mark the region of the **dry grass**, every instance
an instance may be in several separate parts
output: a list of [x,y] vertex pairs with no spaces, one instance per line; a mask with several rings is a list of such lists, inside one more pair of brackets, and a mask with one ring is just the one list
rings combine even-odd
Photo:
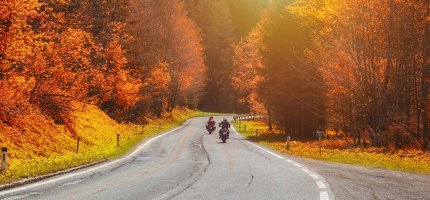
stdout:
[[[0,147],[8,147],[9,152],[8,169],[6,173],[0,174],[0,183],[5,183],[20,179],[58,171],[100,160],[115,158],[127,152],[143,139],[150,137],[159,133],[170,129],[179,125],[191,117],[208,115],[208,113],[185,109],[173,111],[171,116],[167,116],[157,120],[150,120],[148,124],[143,128],[139,125],[118,123],[110,118],[103,112],[94,106],[86,106],[84,110],[80,109],[72,114],[74,127],[67,127],[64,125],[57,125],[37,115],[31,116],[16,120],[20,120],[14,124],[20,124],[20,127],[0,126]],[[78,155],[75,153],[78,135],[81,139]],[[116,147],[116,135],[120,134],[121,147]]]
[[[282,134],[273,134],[268,132],[265,123],[256,121],[244,121],[240,122],[234,122],[233,124],[237,130],[248,139],[257,142],[273,149],[274,150],[291,155],[296,156],[319,160],[352,164],[380,168],[419,173],[430,174],[430,152],[426,152],[418,149],[388,150],[383,148],[350,148],[348,143],[344,140],[323,140],[322,145],[322,152],[320,156],[319,148],[320,144],[318,141],[310,142],[306,142],[292,141],[290,145],[290,149],[286,151],[286,136]],[[260,128],[260,133],[258,137],[255,136],[255,130]],[[246,123],[247,130],[243,131]]]

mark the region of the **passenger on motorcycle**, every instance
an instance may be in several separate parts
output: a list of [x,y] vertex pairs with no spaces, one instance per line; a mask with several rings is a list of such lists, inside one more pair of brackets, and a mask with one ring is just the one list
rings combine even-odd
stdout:
[[209,132],[209,128],[213,128],[215,131],[215,128],[216,122],[215,122],[213,117],[211,116],[208,121],[206,127],[206,128]]
[[221,128],[219,132],[220,138],[221,138],[222,131],[225,127],[228,131],[228,135],[229,137],[229,133],[230,133],[228,129],[229,129],[231,125],[227,120],[227,118],[222,119],[224,120],[219,124],[219,128],[220,126]]

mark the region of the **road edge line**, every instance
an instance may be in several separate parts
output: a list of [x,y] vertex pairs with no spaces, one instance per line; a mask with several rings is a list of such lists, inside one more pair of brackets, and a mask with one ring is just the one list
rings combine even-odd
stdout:
[[[238,135],[245,142],[255,147],[268,153],[273,156],[285,161],[291,164],[300,169],[307,169],[310,173],[304,172],[308,175],[313,179],[317,187],[319,192],[320,200],[335,200],[335,198],[334,194],[331,190],[330,186],[326,180],[320,175],[314,172],[310,171],[309,170],[306,166],[288,158],[286,158],[263,147],[247,140],[236,130],[234,126],[230,126],[237,136]],[[320,188],[318,183],[316,182],[320,182],[324,184],[325,188]]]
[[60,171],[43,175],[30,178],[28,178],[13,182],[1,185],[0,186],[0,195],[2,191],[4,191],[18,187],[29,184],[44,180],[53,177],[77,171],[83,169],[88,168],[109,161],[106,159],[102,159],[104,160],[97,161],[87,164],[75,167]]
[[[0,196],[7,195],[13,193],[19,192],[25,190],[52,183],[83,174],[88,173],[113,165],[117,163],[131,158],[145,147],[157,139],[161,137],[176,131],[183,128],[188,125],[190,120],[198,117],[193,117],[188,119],[179,126],[170,130],[161,133],[157,135],[145,139],[133,149],[129,153],[125,154],[118,158],[113,160],[108,160],[106,159],[99,162],[91,163],[87,165],[80,166],[50,174],[40,176],[3,185],[0,186]],[[77,171],[85,169],[84,171],[77,172]],[[54,179],[48,180],[47,179],[55,177]]]

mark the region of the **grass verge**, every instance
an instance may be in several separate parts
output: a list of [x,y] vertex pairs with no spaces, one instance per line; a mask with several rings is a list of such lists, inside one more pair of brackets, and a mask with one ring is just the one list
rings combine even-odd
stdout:
[[[194,110],[184,109],[174,110],[170,115],[154,120],[149,120],[149,123],[144,126],[133,124],[126,124],[118,123],[110,118],[103,112],[96,107],[88,105],[83,109],[78,109],[73,114],[73,127],[62,125],[58,125],[44,121],[43,119],[22,119],[19,127],[0,127],[0,147],[8,147],[8,168],[6,172],[0,173],[0,184],[8,183],[21,179],[55,172],[106,159],[114,159],[124,154],[129,151],[137,144],[144,139],[148,138],[178,126],[190,118],[199,116],[216,115],[215,113],[207,113]],[[77,140],[80,136],[79,152],[76,154]],[[117,134],[120,134],[120,146],[117,148]]]
[[[289,150],[286,149],[286,136],[283,134],[273,134],[268,132],[268,127],[264,122],[254,121],[234,121],[233,125],[237,131],[241,133],[245,138],[266,146],[276,151],[290,155],[319,160],[326,161],[359,165],[363,166],[379,168],[417,173],[430,174],[430,152],[415,149],[403,150],[389,150],[382,148],[346,148],[346,141],[342,140],[322,140],[322,152],[320,156],[319,149],[320,144],[318,141],[310,142],[291,141]],[[256,137],[256,129],[259,129],[259,135]]]

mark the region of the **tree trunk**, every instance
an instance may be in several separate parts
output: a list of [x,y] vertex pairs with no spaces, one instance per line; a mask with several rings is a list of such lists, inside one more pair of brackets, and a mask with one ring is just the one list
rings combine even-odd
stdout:
[[268,109],[268,121],[269,131],[272,131],[273,127],[272,126],[272,120],[271,111],[272,110]]
[[[428,107],[429,87],[429,83],[428,83],[430,72],[430,66],[428,57],[430,56],[429,48],[429,44],[428,43],[430,38],[429,37],[429,22],[425,22],[425,25],[423,41],[423,55],[424,61],[423,59],[422,74],[422,78],[421,82],[422,86],[422,97],[421,95],[422,104],[421,109],[422,107],[422,112],[423,134],[423,148],[426,150],[430,149],[429,148],[429,130],[428,111]],[[428,0],[426,4],[426,19],[428,19],[430,15],[430,0]]]

